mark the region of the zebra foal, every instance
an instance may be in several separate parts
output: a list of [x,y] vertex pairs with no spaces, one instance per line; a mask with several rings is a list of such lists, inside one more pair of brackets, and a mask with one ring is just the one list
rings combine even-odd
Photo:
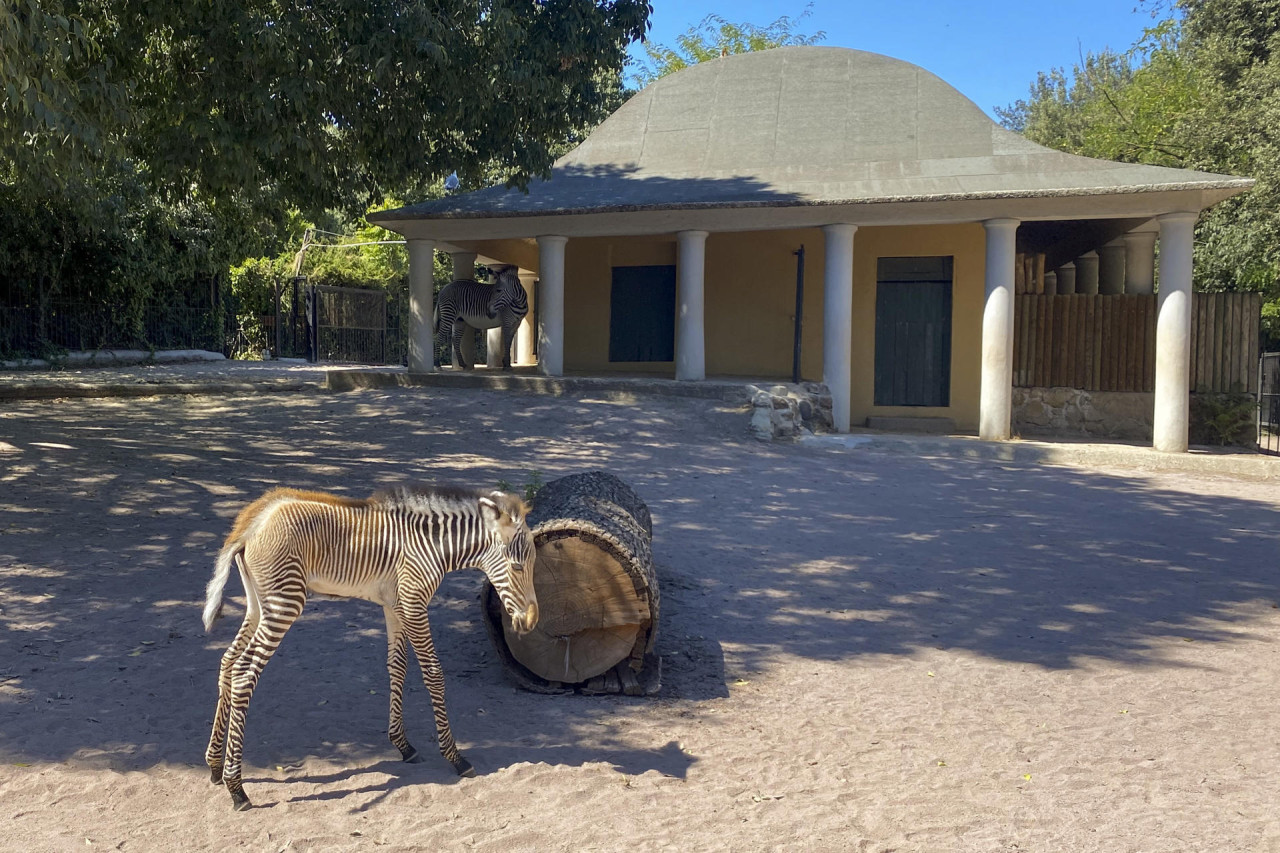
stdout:
[[203,618],[208,631],[221,611],[223,591],[233,566],[238,569],[247,599],[244,621],[220,662],[218,703],[206,756],[213,783],[224,782],[238,811],[251,807],[241,781],[244,725],[248,704],[262,672],[291,624],[300,616],[309,593],[358,598],[382,605],[387,626],[390,687],[389,738],[408,763],[422,760],[405,735],[401,708],[408,642],[413,647],[431,697],[440,751],[461,776],[474,776],[473,767],[459,752],[450,729],[444,698],[444,680],[428,624],[428,604],[447,571],[471,567],[481,569],[493,585],[517,632],[526,633],[538,623],[538,609],[532,578],[535,550],[525,519],[529,507],[516,495],[446,487],[400,486],[361,500],[283,488],[271,490],[241,511],[216,561],[214,573],[207,587]]
[[494,284],[488,285],[471,280],[456,280],[444,286],[438,294],[435,307],[434,331],[437,336],[445,329],[451,338],[451,351],[454,364],[470,370],[462,350],[462,340],[467,327],[478,329],[502,328],[502,366],[504,370],[511,369],[511,351],[517,329],[528,312],[528,301],[518,276],[518,266],[507,265],[492,268],[496,276]]

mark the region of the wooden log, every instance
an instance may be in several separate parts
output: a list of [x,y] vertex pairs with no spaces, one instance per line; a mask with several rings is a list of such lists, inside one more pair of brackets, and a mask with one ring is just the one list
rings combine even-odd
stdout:
[[[490,584],[485,584],[482,609],[489,634],[507,671],[519,685],[542,693],[575,689],[588,693],[653,694],[661,684],[654,651],[661,597],[651,552],[652,522],[648,508],[626,484],[605,472],[593,472],[560,478],[545,485],[538,492],[529,518],[537,553],[533,578],[541,615],[534,630],[523,636],[515,634]],[[631,671],[628,678],[614,671],[621,666]]]

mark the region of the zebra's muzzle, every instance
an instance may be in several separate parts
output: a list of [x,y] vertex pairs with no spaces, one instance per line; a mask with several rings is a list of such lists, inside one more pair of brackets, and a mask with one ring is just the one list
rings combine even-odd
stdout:
[[527,633],[535,627],[538,621],[539,615],[538,605],[535,600],[525,607],[522,611],[518,611],[510,614],[512,625],[517,634],[522,635]]

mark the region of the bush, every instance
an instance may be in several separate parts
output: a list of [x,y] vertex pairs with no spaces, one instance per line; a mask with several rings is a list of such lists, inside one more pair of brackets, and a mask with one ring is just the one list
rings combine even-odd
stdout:
[[1189,433],[1190,443],[1205,445],[1255,447],[1257,442],[1257,402],[1254,395],[1236,392],[1230,393],[1191,394]]

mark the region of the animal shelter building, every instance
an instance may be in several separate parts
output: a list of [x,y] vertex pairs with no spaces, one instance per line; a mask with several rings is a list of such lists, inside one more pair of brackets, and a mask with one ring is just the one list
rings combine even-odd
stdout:
[[407,238],[415,322],[408,369],[432,371],[432,258],[435,250],[453,253],[458,274],[469,276],[475,260],[517,265],[533,306],[516,346],[516,364],[534,364],[546,375],[623,373],[699,381],[709,376],[820,380],[830,388],[837,431],[879,416],[940,417],[990,440],[1011,437],[1015,288],[1062,293],[1151,293],[1159,280],[1155,327],[1153,444],[1162,451],[1187,449],[1193,233],[1198,212],[1253,185],[1248,178],[1097,160],[1046,149],[998,125],[958,91],[918,66],[877,54],[835,47],[797,46],[719,58],[661,78],[630,99],[525,192],[493,187],[372,214],[369,219]]

